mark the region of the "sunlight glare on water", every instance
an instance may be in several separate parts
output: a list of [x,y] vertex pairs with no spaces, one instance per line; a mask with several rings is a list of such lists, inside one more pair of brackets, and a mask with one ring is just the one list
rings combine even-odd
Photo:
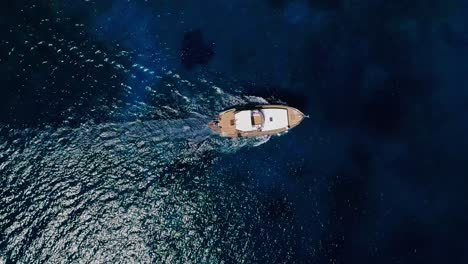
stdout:
[[[240,95],[234,87],[222,88],[224,84],[211,81],[206,75],[190,81],[167,67],[157,67],[162,58],[156,53],[145,59],[153,65],[137,63],[140,53],[115,47],[104,49],[88,40],[75,41],[53,32],[51,36],[44,36],[26,25],[20,24],[11,31],[24,30],[26,34],[21,44],[8,43],[10,58],[16,59],[21,66],[17,77],[27,80],[35,70],[46,77],[42,87],[44,94],[57,91],[56,101],[62,101],[74,84],[90,90],[79,95],[77,101],[59,116],[66,120],[58,124],[26,128],[4,125],[0,126],[0,224],[4,233],[0,237],[0,263],[7,261],[27,263],[87,262],[100,263],[126,262],[205,263],[251,262],[256,259],[253,249],[259,247],[259,241],[251,236],[260,234],[258,211],[260,207],[255,192],[247,187],[224,182],[222,173],[211,169],[222,153],[234,153],[240,149],[258,146],[266,142],[269,138],[228,140],[214,136],[206,125],[221,110],[234,105],[252,103],[268,103],[264,98]],[[63,22],[44,19],[38,27],[51,28]],[[122,91],[109,96],[94,92],[100,88]],[[45,57],[38,63],[31,63],[32,58]],[[71,68],[76,69],[75,73],[64,76]]]

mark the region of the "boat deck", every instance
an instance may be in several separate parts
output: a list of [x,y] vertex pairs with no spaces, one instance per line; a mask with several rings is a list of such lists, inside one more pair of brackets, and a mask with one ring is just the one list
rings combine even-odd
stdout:
[[294,109],[288,108],[288,119],[289,127],[292,128],[296,126],[303,120],[304,116],[304,114],[296,109]]
[[223,134],[230,135],[236,135],[237,133],[237,131],[235,125],[235,115],[234,111],[230,111],[219,115],[219,126]]

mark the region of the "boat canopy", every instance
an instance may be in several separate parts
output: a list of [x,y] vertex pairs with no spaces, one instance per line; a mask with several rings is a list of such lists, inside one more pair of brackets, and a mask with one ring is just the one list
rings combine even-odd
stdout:
[[258,129],[252,124],[252,115],[251,110],[242,110],[244,111],[240,111],[235,114],[235,126],[237,130],[244,131],[253,131]]

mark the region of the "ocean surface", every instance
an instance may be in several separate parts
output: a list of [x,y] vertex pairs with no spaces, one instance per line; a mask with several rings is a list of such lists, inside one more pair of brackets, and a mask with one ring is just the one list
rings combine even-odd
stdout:
[[[0,18],[0,263],[429,263],[468,263],[466,180],[467,176],[468,52],[468,5],[461,1],[409,1],[282,0],[194,1],[79,0],[29,1],[19,0],[1,4]],[[251,139],[225,139],[214,135],[206,125],[221,111],[236,105],[286,103],[311,116],[287,134]]]

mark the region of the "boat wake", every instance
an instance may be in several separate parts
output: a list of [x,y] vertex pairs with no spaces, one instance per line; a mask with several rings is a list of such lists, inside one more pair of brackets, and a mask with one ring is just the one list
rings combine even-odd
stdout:
[[[87,123],[75,128],[12,129],[5,127],[0,128],[0,174],[4,176],[0,181],[0,223],[3,235],[0,239],[0,255],[6,256],[6,260],[22,262],[61,262],[76,259],[97,262],[115,261],[158,262],[196,262],[207,259],[211,262],[219,262],[233,256],[237,259],[256,259],[253,254],[256,242],[251,238],[251,234],[260,232],[253,223],[261,220],[251,218],[259,209],[255,194],[250,190],[225,183],[215,170],[210,169],[218,152],[234,152],[245,146],[253,147],[266,141],[229,140],[213,135],[207,126],[205,117],[187,119],[140,121],[124,123],[92,124]],[[244,225],[248,221],[253,224]]]
[[[45,77],[43,91],[57,91],[57,102],[67,101],[61,96],[71,90],[85,89],[59,117],[66,120],[58,125],[44,125],[22,129],[6,125],[0,126],[0,252],[0,262],[116,262],[201,263],[256,262],[255,250],[268,244],[256,242],[253,237],[265,238],[263,229],[257,229],[261,222],[256,192],[246,187],[225,182],[219,172],[211,168],[221,154],[238,152],[241,148],[257,147],[267,142],[269,138],[227,140],[212,134],[207,124],[219,111],[238,104],[258,104],[269,103],[261,97],[246,96],[227,80],[215,80],[207,75],[189,80],[160,65],[160,54],[149,56],[131,51],[103,49],[87,40],[81,41],[68,40],[55,31],[53,21],[45,19],[35,28],[23,27],[25,39],[23,43],[9,47],[9,56],[27,71],[18,70],[18,78],[24,79],[36,72]],[[53,35],[49,37],[36,33],[41,28]],[[68,77],[71,68],[81,70]],[[64,84],[73,86],[63,93]],[[136,62],[143,56],[147,63]]]

